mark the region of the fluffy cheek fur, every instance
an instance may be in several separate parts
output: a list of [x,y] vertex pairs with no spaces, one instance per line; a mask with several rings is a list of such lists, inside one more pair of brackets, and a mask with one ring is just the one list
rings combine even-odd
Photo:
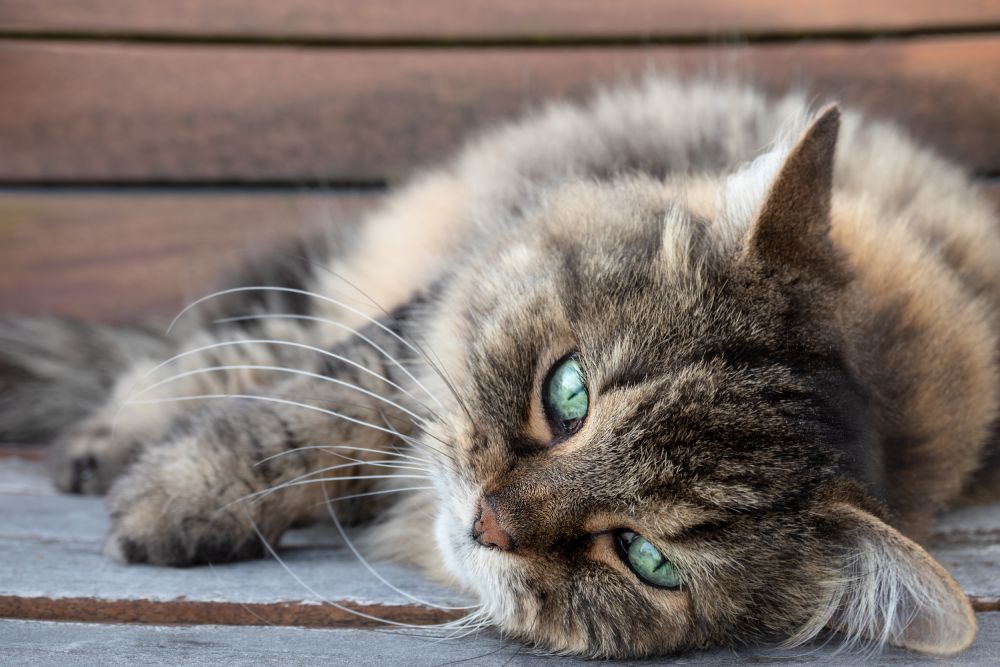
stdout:
[[508,636],[548,651],[585,655],[597,658],[631,656],[639,657],[700,646],[692,629],[690,597],[685,591],[662,591],[634,585],[630,580],[634,578],[618,557],[609,535],[598,536],[577,558],[568,559],[537,553],[506,553],[483,547],[472,540],[468,528],[473,522],[472,502],[465,510],[454,503],[441,509],[435,524],[435,538],[447,570],[478,597],[487,616]]
[[698,629],[689,590],[662,591],[640,583],[619,557],[611,533],[593,534],[570,553],[557,549],[519,549],[515,554],[484,547],[473,539],[471,529],[483,489],[480,483],[468,480],[444,464],[436,477],[439,500],[434,528],[436,546],[447,574],[476,596],[485,615],[507,636],[548,651],[598,657],[646,656],[707,646],[708,635]]

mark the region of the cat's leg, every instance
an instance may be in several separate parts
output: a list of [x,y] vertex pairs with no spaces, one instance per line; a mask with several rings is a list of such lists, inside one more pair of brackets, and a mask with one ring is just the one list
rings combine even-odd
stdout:
[[[414,399],[375,375],[380,375],[399,385],[405,381],[380,352],[355,339],[333,348],[333,353],[352,361],[328,359],[315,377],[297,377],[254,395],[218,400],[173,429],[163,443],[147,449],[113,486],[108,500],[113,525],[108,545],[110,553],[127,561],[182,565],[203,562],[217,562],[260,555],[262,548],[261,536],[273,544],[290,525],[313,519],[325,511],[324,501],[329,497],[360,494],[399,480],[355,479],[392,474],[395,468],[370,465],[370,461],[394,457],[388,450],[405,442],[391,432],[414,433],[420,409]],[[384,349],[391,350],[391,341],[383,341]],[[413,479],[403,479],[404,485],[412,486]],[[350,503],[336,507],[351,510]]]
[[[440,273],[443,260],[458,245],[466,219],[464,187],[454,176],[440,173],[425,176],[394,195],[359,226],[336,226],[270,256],[265,261],[248,262],[242,273],[225,282],[232,287],[260,286],[274,289],[242,289],[205,302],[191,315],[207,325],[218,319],[293,316],[286,319],[245,319],[226,328],[222,336],[210,326],[193,326],[193,333],[181,337],[174,351],[184,351],[232,338],[277,339],[325,348],[344,338],[346,327],[364,326],[367,317],[376,317],[408,302]],[[281,364],[307,370],[310,363],[286,360],[295,353],[290,347],[248,345],[244,348],[228,347],[188,356],[150,375],[164,357],[142,356],[114,384],[111,397],[101,408],[63,433],[52,455],[54,481],[61,490],[80,493],[100,493],[148,447],[160,442],[176,420],[194,409],[189,402],[121,405],[171,372],[177,375],[217,365]],[[230,394],[257,390],[275,374],[246,370],[185,377],[142,395],[141,400],[199,395],[212,386]],[[308,317],[335,320],[339,326],[302,326]],[[351,307],[337,305],[338,296]]]
[[[308,293],[316,289],[317,274],[326,275],[316,267],[337,264],[335,248],[344,252],[352,246],[344,229],[337,238],[332,231],[288,247],[263,261],[249,261],[242,272],[224,283],[231,288],[201,303],[175,323],[172,336],[162,335],[160,349],[130,356],[123,370],[117,370],[107,398],[90,414],[64,430],[56,439],[50,458],[53,483],[63,491],[79,493],[104,493],[117,476],[147,448],[160,442],[176,421],[197,408],[197,404],[176,399],[208,393],[238,393],[257,389],[275,381],[275,373],[247,367],[278,366],[307,370],[317,364],[316,354],[302,346],[329,347],[338,335],[336,328],[313,326],[304,318],[315,314],[318,301]],[[270,319],[270,314],[285,314],[293,317]],[[253,342],[262,340],[279,341],[272,344]]]
[[[311,369],[318,363],[317,354],[303,346],[316,347],[326,342],[320,334],[308,326],[264,322],[252,328],[229,328],[201,331],[191,336],[164,357],[138,359],[115,381],[109,398],[92,414],[70,427],[56,439],[51,455],[51,470],[56,486],[63,491],[79,493],[104,493],[117,476],[147,448],[160,442],[176,423],[198,407],[186,397],[209,394],[240,393],[259,389],[275,381],[277,373],[266,368]],[[274,343],[254,342],[261,340],[279,341]]]
[[67,493],[103,494],[121,471],[138,457],[144,447],[160,438],[174,418],[176,407],[151,405],[129,406],[123,405],[133,393],[144,385],[146,374],[158,363],[151,359],[137,361],[114,381],[109,399],[105,401],[94,411],[62,432],[54,441],[49,453],[50,473],[56,488]]

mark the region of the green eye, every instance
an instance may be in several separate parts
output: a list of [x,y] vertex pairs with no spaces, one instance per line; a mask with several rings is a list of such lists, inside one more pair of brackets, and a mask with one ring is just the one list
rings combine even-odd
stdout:
[[618,538],[623,558],[636,575],[645,582],[656,587],[669,588],[677,588],[680,584],[680,579],[675,568],[671,562],[664,557],[654,545],[644,538],[630,531],[623,531]]
[[546,414],[561,435],[572,433],[578,428],[588,413],[589,405],[589,398],[579,360],[574,356],[569,356],[560,361],[550,372],[543,389]]

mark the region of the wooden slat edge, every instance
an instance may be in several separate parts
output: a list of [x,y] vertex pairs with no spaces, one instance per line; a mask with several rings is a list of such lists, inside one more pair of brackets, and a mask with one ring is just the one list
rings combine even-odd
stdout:
[[397,40],[528,39],[542,42],[561,38],[630,38],[640,40],[668,37],[786,33],[795,37],[817,32],[886,32],[990,26],[1000,23],[1000,7],[975,0],[955,0],[945,3],[929,0],[840,1],[836,3],[788,2],[784,0],[704,0],[695,4],[684,0],[617,0],[613,2],[569,0],[443,0],[430,3],[401,3],[396,0],[328,0],[287,0],[282,2],[234,0],[186,3],[138,3],[125,0],[33,0],[29,2],[8,2],[0,4],[0,31],[10,34],[43,34],[236,38],[252,36],[269,39]]
[[0,459],[9,458],[15,458],[35,462],[44,462],[48,460],[48,447],[45,445],[26,445],[22,446],[8,443],[0,443]]
[[[386,625],[378,620],[428,626],[455,620],[461,617],[459,613],[416,605],[362,604],[347,600],[328,603],[287,602],[271,603],[247,603],[192,601],[180,599],[169,601],[131,600],[104,600],[92,598],[64,598],[0,596],[0,618],[27,620],[105,623],[136,623],[154,625],[263,625],[338,628],[377,628]],[[1000,612],[1000,599],[970,598],[973,608],[977,613]]]
[[973,596],[970,596],[970,601],[974,610],[978,613],[996,612],[1000,610],[1000,599],[996,598],[985,598]]
[[272,603],[247,603],[195,601],[180,599],[170,601],[136,600],[106,600],[79,597],[74,598],[26,597],[0,595],[0,618],[31,620],[107,623],[135,623],[159,625],[266,625],[341,628],[371,628],[385,625],[374,619],[418,625],[430,625],[456,620],[461,614],[418,605],[365,604],[350,600],[322,603],[296,601]]

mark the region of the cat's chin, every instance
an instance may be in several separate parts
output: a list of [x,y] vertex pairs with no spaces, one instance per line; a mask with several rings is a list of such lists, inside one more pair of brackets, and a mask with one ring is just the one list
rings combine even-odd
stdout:
[[518,595],[515,584],[519,579],[516,563],[511,555],[479,545],[472,539],[470,529],[474,520],[472,509],[473,505],[470,501],[467,515],[457,506],[462,503],[443,504],[436,517],[434,530],[436,543],[446,571],[468,592],[475,596],[492,623],[506,630],[523,625],[523,620],[533,615],[523,613],[529,599],[524,595]]

